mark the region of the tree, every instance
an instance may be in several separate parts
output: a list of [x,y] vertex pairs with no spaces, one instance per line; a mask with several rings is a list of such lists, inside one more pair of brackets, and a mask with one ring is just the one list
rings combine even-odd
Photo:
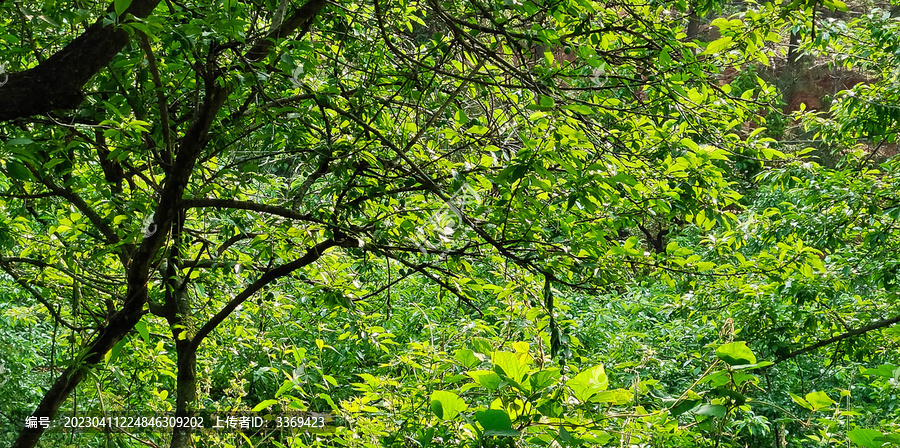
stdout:
[[[665,21],[666,5],[586,2],[376,1],[368,3],[239,1],[199,2],[116,1],[102,10],[94,6],[0,4],[4,28],[21,36],[2,45],[9,79],[0,89],[4,160],[2,242],[5,254],[0,265],[14,283],[68,335],[53,337],[68,353],[55,379],[32,414],[36,417],[54,417],[88,376],[110,390],[129,335],[174,345],[175,416],[193,416],[198,410],[198,360],[220,327],[281,280],[301,282],[301,293],[351,308],[360,297],[391,292],[393,266],[401,279],[415,277],[434,285],[475,315],[507,291],[502,285],[523,280],[542,282],[552,355],[565,359],[567,338],[554,319],[553,287],[586,292],[613,291],[628,280],[652,274],[666,280],[711,269],[711,262],[677,253],[669,241],[685,229],[730,225],[741,196],[734,161],[772,156],[767,140],[740,128],[775,91],[761,82],[759,96],[734,97],[714,77],[724,68],[764,54],[730,49],[762,48],[775,23],[760,11],[748,13],[744,27],[723,28],[723,38],[702,49]],[[377,264],[389,274],[372,285],[357,286],[345,260]],[[42,429],[22,430],[14,447],[36,446]],[[175,428],[169,446],[188,447],[192,429]],[[72,41],[34,18],[81,33]],[[783,269],[796,259],[770,266]]]

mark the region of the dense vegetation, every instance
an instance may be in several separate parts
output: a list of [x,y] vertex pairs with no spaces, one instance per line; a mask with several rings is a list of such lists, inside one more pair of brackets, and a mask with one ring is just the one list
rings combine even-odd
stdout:
[[[549,0],[460,1],[192,0],[36,1],[0,0],[0,402],[0,442],[17,447],[359,446],[876,447],[900,445],[900,158],[894,157],[900,127],[900,22],[891,6],[823,0],[726,3],[722,2]],[[196,430],[188,427],[67,431],[25,426],[27,418],[59,420],[63,415],[110,416],[288,415],[289,410],[329,414],[327,432]]]

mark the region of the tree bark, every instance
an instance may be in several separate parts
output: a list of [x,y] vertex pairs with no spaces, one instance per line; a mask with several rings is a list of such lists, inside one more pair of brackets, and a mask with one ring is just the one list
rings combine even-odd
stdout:
[[[183,422],[194,415],[197,397],[196,360],[196,350],[192,346],[190,338],[176,340],[176,351],[178,359],[178,370],[176,382],[176,417],[180,417]],[[174,427],[170,444],[170,448],[190,448],[192,429],[189,425]]]
[[795,65],[798,61],[797,60],[799,49],[799,42],[800,36],[798,32],[791,31],[789,39],[786,66],[787,70],[785,71],[790,71]]
[[[8,73],[8,82],[0,87],[0,122],[49,112],[58,109],[71,109],[77,107],[85,99],[81,90],[90,79],[111,61],[114,56],[122,50],[129,40],[127,32],[120,27],[114,25],[104,26],[101,18],[65,47],[35,67],[21,72]],[[138,18],[145,18],[158,6],[159,0],[134,0],[123,15],[131,14]],[[113,11],[111,5],[107,11]]]
[[687,39],[690,40],[696,39],[699,34],[700,23],[700,19],[694,10],[692,9],[689,15],[687,30],[686,28]]
[[276,40],[284,37],[291,33],[299,27],[301,30],[301,35],[298,39],[308,30],[317,14],[327,2],[326,0],[308,0],[302,7],[298,9],[287,19],[277,27],[272,29],[262,38],[257,40],[253,47],[246,54],[247,59],[251,61],[256,62],[261,60],[268,55]]

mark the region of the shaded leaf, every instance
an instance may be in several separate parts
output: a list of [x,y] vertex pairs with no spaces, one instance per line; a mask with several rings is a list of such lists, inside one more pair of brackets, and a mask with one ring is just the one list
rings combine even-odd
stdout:
[[467,408],[467,406],[463,400],[463,399],[454,393],[447,391],[434,391],[431,396],[431,409],[436,416],[444,420],[448,420],[452,419]]

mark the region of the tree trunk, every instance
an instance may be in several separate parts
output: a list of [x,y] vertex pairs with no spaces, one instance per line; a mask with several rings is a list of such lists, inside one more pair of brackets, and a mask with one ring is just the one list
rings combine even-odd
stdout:
[[786,66],[786,71],[790,71],[795,65],[799,61],[797,61],[799,50],[799,40],[800,38],[799,33],[792,31],[790,35],[788,47],[787,59]]
[[700,18],[693,9],[692,9],[689,15],[688,24],[686,32],[688,40],[696,39],[699,33],[700,23]]
[[[197,396],[196,369],[196,351],[189,339],[181,339],[176,341],[176,351],[178,359],[178,368],[176,390],[176,419],[185,422],[194,415]],[[192,430],[189,424],[181,427],[176,426],[173,431],[170,448],[189,448],[191,444],[191,438]]]
[[[167,313],[166,317],[175,341],[177,360],[176,397],[176,419],[186,423],[194,414],[197,397],[196,382],[196,346],[192,345],[193,333],[193,311],[191,297],[186,291],[189,278],[180,279],[177,273],[182,257],[181,250],[183,239],[182,233],[187,213],[181,210],[172,227],[172,242],[166,272],[166,285],[165,306]],[[187,448],[191,446],[191,425],[175,426],[169,448]]]

